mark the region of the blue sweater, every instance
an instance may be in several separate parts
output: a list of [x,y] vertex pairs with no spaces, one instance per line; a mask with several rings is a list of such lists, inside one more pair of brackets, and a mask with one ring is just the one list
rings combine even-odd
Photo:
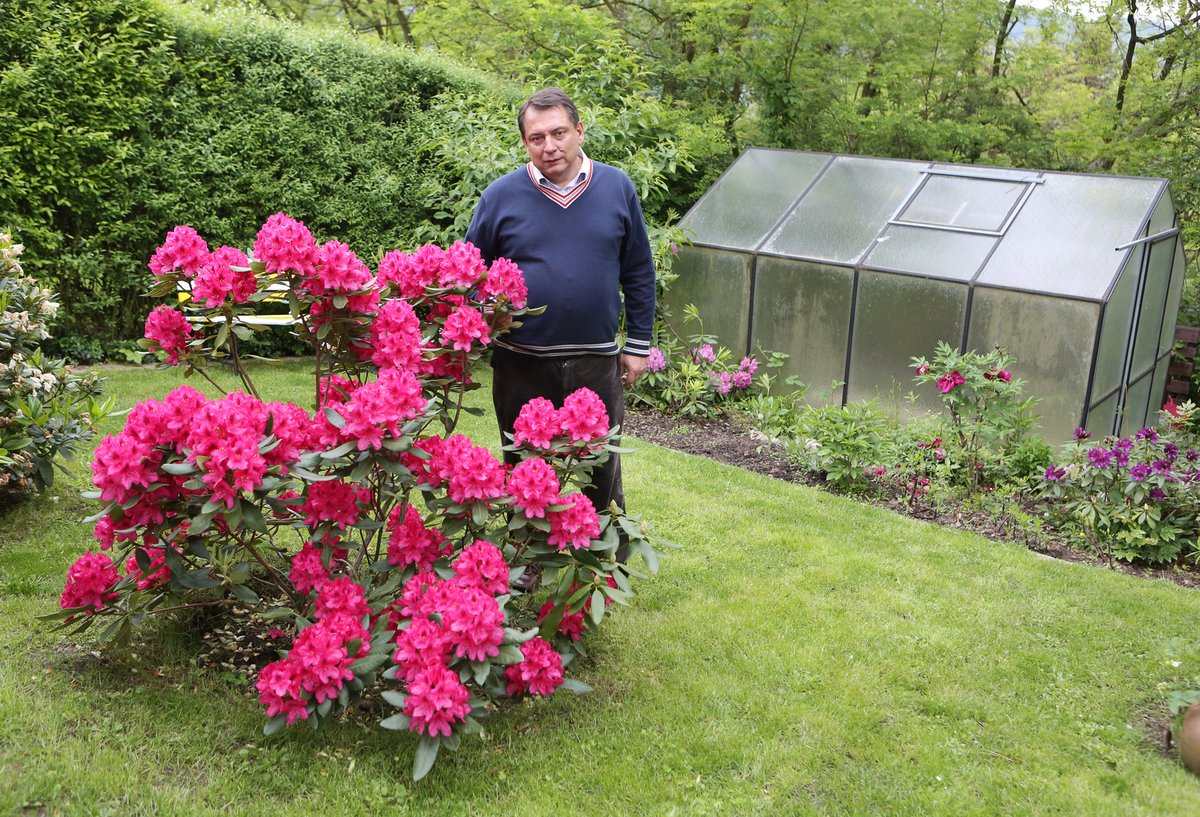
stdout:
[[479,248],[488,264],[503,256],[522,268],[529,291],[529,307],[546,306],[544,314],[524,317],[522,324],[496,343],[519,352],[547,357],[580,354],[615,354],[621,351],[616,341],[623,294],[626,323],[625,354],[647,356],[655,312],[655,274],[651,250],[638,197],[630,179],[619,169],[593,161],[588,185],[565,209],[540,191],[524,165],[493,182],[482,194],[466,238]]

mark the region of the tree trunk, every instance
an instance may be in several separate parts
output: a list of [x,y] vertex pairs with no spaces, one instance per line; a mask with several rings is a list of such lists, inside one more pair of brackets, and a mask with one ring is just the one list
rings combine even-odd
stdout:
[[995,78],[999,77],[1002,65],[1002,56],[1007,39],[1012,29],[1016,0],[1008,0],[1005,6],[1003,15],[998,29],[995,43],[991,76]]

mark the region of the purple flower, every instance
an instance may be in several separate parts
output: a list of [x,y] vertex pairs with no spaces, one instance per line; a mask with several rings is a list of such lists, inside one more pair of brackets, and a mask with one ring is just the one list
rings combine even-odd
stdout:
[[1112,456],[1111,452],[1107,449],[1102,447],[1097,447],[1088,450],[1088,458],[1094,468],[1098,469],[1103,468],[1107,468],[1111,464]]
[[733,386],[738,389],[746,389],[752,384],[752,374],[748,371],[740,371],[732,375],[732,382]]
[[1163,447],[1164,455],[1167,460],[1173,461],[1178,457],[1179,451],[1178,446],[1172,442],[1168,442]]
[[1143,481],[1151,474],[1151,468],[1146,462],[1138,462],[1130,469],[1129,476],[1132,481],[1137,482]]
[[1077,442],[1088,439],[1092,436],[1091,432],[1081,427],[1077,427],[1074,433],[1074,438]]
[[1200,452],[1195,449],[1189,449],[1184,455],[1186,460],[1190,462],[1196,462],[1200,457]]
[[1127,438],[1121,438],[1114,444],[1114,450],[1118,450],[1126,452],[1131,451],[1134,445],[1134,440]]
[[1159,474],[1168,474],[1171,468],[1171,463],[1167,460],[1161,459],[1155,461],[1152,466],[1154,471]]
[[666,368],[667,362],[661,350],[657,347],[652,347],[647,358],[647,370],[651,372],[657,372]]
[[1156,430],[1150,427],[1144,427],[1135,434],[1136,439],[1143,440],[1147,440],[1152,443],[1157,442],[1158,438],[1158,434]]
[[1064,467],[1057,467],[1052,465],[1046,468],[1044,476],[1045,481],[1059,481],[1065,478],[1067,472]]
[[698,363],[702,360],[706,361],[710,363],[715,362],[716,356],[711,344],[704,344],[693,349],[693,358]]
[[727,372],[722,372],[719,376],[719,381],[717,387],[718,392],[723,395],[727,395],[731,391],[733,384],[731,375]]
[[1166,493],[1160,488],[1156,487],[1151,490],[1150,494],[1150,498],[1156,500],[1162,500],[1166,498]]
[[673,255],[677,256],[679,253],[679,246],[674,242],[670,242],[670,250]]
[[1123,449],[1118,446],[1113,449],[1114,458],[1116,466],[1121,467],[1127,466],[1129,461],[1129,454],[1127,450]]
[[757,358],[748,357],[744,357],[739,366],[739,371],[745,371],[752,375],[756,372],[759,364]]

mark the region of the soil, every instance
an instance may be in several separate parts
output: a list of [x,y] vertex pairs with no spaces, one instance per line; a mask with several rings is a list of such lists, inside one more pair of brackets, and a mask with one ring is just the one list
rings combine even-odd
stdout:
[[[829,488],[820,476],[800,468],[790,462],[761,436],[729,419],[685,418],[653,411],[626,411],[623,430],[634,437],[675,450],[708,457],[715,460],[778,479],[811,486]],[[1053,537],[1026,535],[1015,526],[984,512],[954,508],[938,511],[922,504],[911,510],[902,496],[884,497],[865,501],[889,508],[899,513],[950,527],[968,530],[994,540],[1017,541],[1035,552],[1050,558],[1092,565],[1150,579],[1158,579],[1200,590],[1200,571],[1188,565],[1157,566],[1117,563],[1110,565],[1090,551],[1082,550]]]

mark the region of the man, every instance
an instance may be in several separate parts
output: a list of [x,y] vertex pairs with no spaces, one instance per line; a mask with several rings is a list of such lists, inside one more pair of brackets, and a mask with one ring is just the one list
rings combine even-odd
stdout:
[[[619,169],[593,161],[583,153],[584,129],[574,102],[559,88],[547,88],[532,95],[518,110],[517,123],[530,163],[495,180],[482,194],[467,235],[489,264],[501,256],[518,264],[525,276],[531,306],[546,305],[544,314],[529,317],[493,345],[493,399],[501,433],[511,433],[520,408],[533,397],[545,397],[560,407],[565,397],[582,386],[594,390],[604,402],[612,425],[623,423],[624,389],[632,386],[645,371],[655,312],[655,269],[640,203],[631,180]],[[592,474],[593,486],[585,493],[599,511],[614,501],[624,508],[619,457],[614,455]],[[617,343],[617,332],[622,305],[625,313],[626,338],[623,349]]]

